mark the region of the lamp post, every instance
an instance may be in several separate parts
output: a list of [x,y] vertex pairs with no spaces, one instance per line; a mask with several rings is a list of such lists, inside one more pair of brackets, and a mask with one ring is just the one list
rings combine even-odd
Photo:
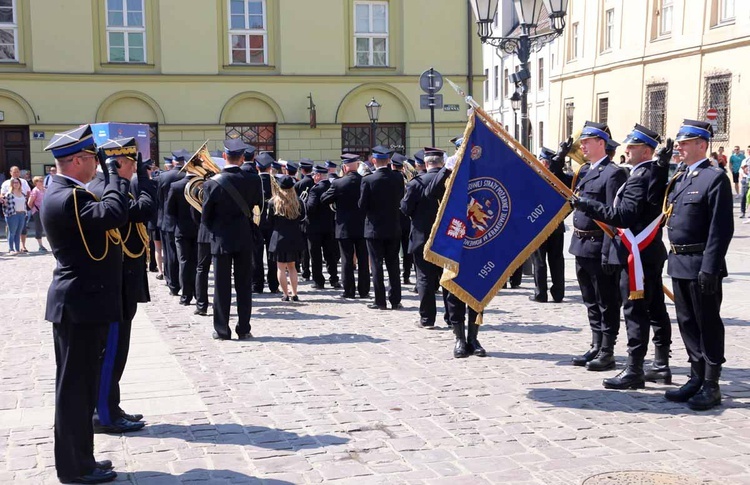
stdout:
[[[532,50],[537,51],[546,43],[551,41],[562,34],[565,24],[565,17],[568,0],[512,0],[520,23],[521,32],[518,37],[501,37],[493,36],[492,26],[498,7],[499,0],[470,0],[477,24],[477,33],[483,43],[496,47],[499,56],[503,52],[516,55],[520,63],[520,70],[510,76],[520,91],[521,127],[521,143],[529,150],[528,97],[528,81],[531,76],[528,63]],[[551,31],[537,34],[536,29],[542,5],[546,8],[549,18]]]
[[518,141],[518,131],[517,112],[521,104],[522,99],[520,94],[516,90],[510,98],[511,106],[513,110],[514,114],[514,138]]
[[566,137],[572,136],[572,121],[574,114],[575,107],[573,101],[565,104],[566,122]]
[[367,113],[371,123],[371,140],[370,146],[374,147],[376,143],[376,131],[380,108],[383,106],[377,102],[373,96],[370,102],[366,104]]

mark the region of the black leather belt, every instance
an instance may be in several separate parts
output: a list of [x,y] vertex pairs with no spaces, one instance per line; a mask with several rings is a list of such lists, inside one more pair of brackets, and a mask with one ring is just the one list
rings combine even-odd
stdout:
[[701,252],[705,250],[705,243],[697,243],[695,244],[671,244],[671,251],[675,254],[684,254],[697,253]]
[[576,236],[582,239],[585,238],[590,238],[588,237],[594,238],[603,237],[604,233],[602,230],[581,230],[574,228],[573,231]]

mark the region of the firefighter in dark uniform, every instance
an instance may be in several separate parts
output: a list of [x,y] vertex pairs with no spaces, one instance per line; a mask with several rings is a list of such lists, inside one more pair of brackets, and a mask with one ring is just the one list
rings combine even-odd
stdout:
[[[263,202],[261,208],[259,229],[263,239],[263,243],[258,245],[261,247],[255,250],[255,276],[253,279],[253,293],[262,293],[265,284],[264,279],[268,281],[268,288],[270,293],[279,293],[279,285],[275,263],[272,259],[268,246],[269,246],[272,233],[272,227],[268,224],[267,215],[268,200],[272,197],[271,187],[272,181],[271,166],[274,161],[268,152],[262,152],[256,156],[256,164],[259,174]],[[263,261],[266,263],[266,272],[264,277]],[[265,258],[263,254],[265,248]]]
[[242,170],[257,174],[258,172],[256,167],[255,160],[256,147],[247,144],[247,148],[243,155],[244,161],[241,167]]
[[[611,239],[590,217],[580,210],[575,210],[573,218],[573,233],[569,252],[576,257],[576,272],[583,300],[587,310],[592,336],[591,348],[582,355],[572,358],[573,365],[583,366],[592,371],[612,370],[615,366],[614,349],[620,325],[619,266],[616,261],[609,261]],[[611,137],[611,132],[605,124],[586,121],[580,137],[581,150],[589,162],[581,168],[575,181],[574,192],[580,197],[595,200],[608,205],[612,204],[618,189],[623,185],[627,178],[625,171],[617,167],[606,154],[606,146]]]
[[[264,285],[263,248],[264,250],[263,235],[259,227],[254,220],[252,225],[254,248],[253,261],[253,292],[260,293]],[[196,282],[196,292],[204,279],[201,267],[201,261],[205,268],[205,281],[207,282],[208,273],[210,266],[210,251],[201,253],[201,244],[206,243],[211,241],[200,241],[208,237],[204,226],[202,225],[199,229],[198,241],[199,245],[198,268],[198,277],[201,282]],[[259,177],[255,159],[255,155],[257,150],[255,146],[247,145],[244,154],[244,161],[240,168],[259,181]],[[196,314],[205,315],[207,310],[207,296],[205,299],[197,300],[197,305]],[[264,214],[261,211],[261,220]],[[200,213],[198,213],[198,219],[200,219]],[[203,259],[200,254],[204,255]]]
[[[209,304],[208,297],[208,292],[210,268],[212,259],[211,250],[211,235],[206,226],[201,220],[201,213],[193,207],[191,207],[191,215],[196,224],[198,224],[197,242],[197,250],[195,290],[196,308],[193,314],[201,316],[207,316]],[[254,248],[258,241],[262,241],[262,238],[254,238]],[[257,226],[253,229],[257,230]]]
[[[476,324],[479,314],[452,293],[444,289],[443,296],[446,323],[452,327],[455,337],[455,343],[453,352],[454,358],[465,358],[471,355],[482,357],[486,357],[486,352],[478,340],[479,325]],[[457,162],[457,155],[455,154],[446,159],[445,165],[435,175],[427,186],[424,193],[427,198],[435,201],[438,206],[445,193],[445,185]]]
[[399,253],[401,236],[400,213],[400,202],[404,194],[404,180],[402,174],[392,171],[389,166],[391,150],[383,146],[377,146],[372,149],[371,161],[375,168],[374,172],[362,179],[359,207],[365,212],[365,228],[364,235],[366,240],[375,296],[374,302],[367,305],[370,309],[387,310],[386,291],[384,281],[383,264],[385,263],[389,281],[388,300],[392,309],[401,309],[401,281],[399,267]]
[[[654,328],[655,359],[648,380],[660,380],[671,384],[671,373],[668,363],[671,340],[671,324],[665,304],[662,280],[662,270],[668,255],[662,241],[661,221],[662,217],[661,207],[648,202],[649,184],[654,163],[652,159],[656,148],[661,141],[659,134],[637,123],[624,142],[627,162],[632,168],[626,183],[618,190],[614,203],[609,205],[582,197],[572,201],[574,206],[591,217],[616,227],[616,235],[610,248],[609,262],[617,262],[621,265],[620,288],[625,322],[628,338],[628,363],[625,369],[615,377],[603,380],[603,387],[613,389],[636,389],[645,387],[644,360],[647,350],[650,328]],[[672,141],[668,140],[665,147],[660,150],[659,159],[664,158],[668,165],[672,150]]]
[[[315,184],[312,174],[314,165],[312,160],[308,158],[302,158],[299,162],[299,171],[302,176],[299,181],[295,183],[294,187],[297,194],[303,200],[306,198],[309,191]],[[308,250],[309,240],[302,251],[301,258],[297,265],[298,270],[305,281],[309,281],[311,278],[310,255]],[[302,224],[303,235],[307,241],[307,224]]]
[[[412,269],[414,264],[412,254],[408,251],[411,222],[410,217],[400,211],[401,237],[400,245],[402,256],[402,276],[404,285],[411,284],[410,278]],[[404,170],[404,164],[409,158],[399,153],[393,153],[391,160],[391,169],[395,172],[400,173],[403,178],[405,187],[407,182]]]
[[198,253],[197,240],[199,224],[194,220],[192,212],[194,210],[185,197],[185,189],[189,181],[198,175],[189,173],[184,177],[171,184],[167,197],[167,212],[175,221],[175,238],[179,268],[179,275],[182,292],[179,303],[185,306],[190,306],[195,295],[195,289]]
[[423,174],[427,171],[425,162],[424,161],[424,154],[423,150],[419,150],[413,155],[414,161],[414,165],[416,169],[419,174]]
[[329,282],[333,288],[341,288],[338,275],[338,249],[334,235],[335,227],[335,215],[329,206],[322,203],[321,199],[324,193],[330,188],[331,182],[328,178],[328,171],[326,167],[313,167],[313,177],[315,184],[308,192],[304,202],[308,220],[307,229],[307,239],[311,262],[311,269],[314,289],[323,289],[325,281],[322,269],[324,259],[329,277]]
[[416,274],[416,284],[420,302],[418,327],[429,329],[435,328],[436,312],[437,314],[435,295],[440,286],[440,277],[442,273],[442,268],[424,259],[424,247],[429,237],[433,225],[437,217],[439,205],[439,197],[427,197],[426,190],[444,164],[444,152],[438,149],[425,148],[426,165],[428,168],[426,173],[415,177],[406,185],[406,193],[400,204],[401,211],[410,221],[409,241],[408,252],[413,256],[414,264],[417,269]]
[[[335,211],[335,237],[338,241],[342,262],[342,270],[343,298],[355,298],[357,294],[361,298],[368,298],[370,289],[370,275],[366,242],[364,238],[364,228],[365,214],[358,204],[360,197],[362,176],[357,171],[360,161],[360,156],[353,154],[342,154],[342,166],[344,175],[340,178],[331,182],[329,189],[321,196],[321,203],[330,205]],[[354,270],[354,261],[355,253],[357,260],[357,279],[355,285]]]
[[192,155],[184,150],[179,150],[171,153],[173,154],[172,168],[168,171],[161,173],[158,180],[157,197],[157,204],[158,208],[161,212],[161,222],[160,229],[164,256],[163,260],[165,281],[170,290],[170,294],[174,296],[178,295],[181,288],[179,280],[179,266],[177,256],[176,242],[174,233],[176,222],[172,216],[168,214],[167,207],[167,197],[172,183],[184,177],[185,173],[181,170],[182,164]]
[[[547,285],[547,279],[548,267],[552,283],[549,292],[554,302],[560,302],[564,299],[565,287],[565,266],[563,250],[564,246],[564,223],[561,223],[552,233],[546,241],[537,249],[532,256],[534,274],[535,292],[529,299],[536,302],[548,302]],[[539,159],[565,186],[570,186],[573,177],[563,171],[564,161],[572,143],[572,138],[566,142],[561,143],[560,150],[556,153],[546,147],[542,147]]]
[[[669,401],[684,402],[693,410],[707,410],[722,403],[719,382],[722,365],[725,361],[724,325],[720,315],[722,296],[722,278],[727,276],[725,256],[734,232],[732,209],[733,203],[730,182],[724,170],[711,166],[705,154],[713,133],[710,123],[685,119],[676,137],[677,147],[685,165],[685,170],[677,172],[667,187],[664,203],[665,223],[670,243],[667,273],[672,277],[675,300],[676,315],[691,367],[690,380],[679,389],[667,391],[665,396]],[[652,180],[666,180],[669,165],[667,161],[661,159],[652,172]]]
[[339,178],[339,175],[337,174],[338,166],[336,163],[330,160],[326,160],[324,165],[327,170],[328,174],[328,178],[331,182],[332,181]]
[[45,319],[53,323],[56,367],[54,442],[55,464],[58,478],[64,483],[98,483],[113,480],[117,475],[112,469],[111,461],[96,462],[94,458],[93,418],[99,376],[99,362],[110,327],[122,320],[123,255],[118,228],[127,223],[129,179],[120,177],[116,159],[107,160],[106,169],[109,175],[102,198],[98,199],[83,187],[95,177],[97,162],[92,132],[89,124],[64,133],[55,134],[45,150],[51,150],[56,162],[57,171],[48,187],[41,212],[42,220],[56,264],[47,296]]
[[225,150],[223,156],[226,165],[221,172],[207,180],[203,186],[204,196],[201,221],[205,224],[211,236],[211,252],[213,256],[214,276],[214,309],[213,316],[214,326],[213,339],[229,340],[231,336],[229,324],[231,305],[231,281],[234,274],[234,284],[237,301],[238,322],[235,328],[239,340],[246,340],[252,338],[250,322],[252,307],[252,269],[253,251],[252,208],[263,204],[260,182],[239,168],[243,160],[243,155],[246,145],[239,139],[230,139],[225,141]]

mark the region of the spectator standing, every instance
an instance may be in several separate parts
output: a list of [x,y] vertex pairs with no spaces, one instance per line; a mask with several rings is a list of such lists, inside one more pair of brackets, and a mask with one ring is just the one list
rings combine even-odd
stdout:
[[718,149],[718,153],[716,159],[720,168],[725,171],[727,170],[727,158],[724,154],[724,148],[725,147],[721,146]]
[[10,179],[5,180],[0,187],[0,195],[5,196],[10,190],[10,183],[12,179],[16,179],[20,180],[22,193],[27,196],[30,191],[30,188],[27,181],[21,177],[21,172],[18,166],[12,166],[10,169]]
[[48,173],[47,174],[44,178],[43,184],[44,188],[47,188],[52,179],[55,174],[56,176],[57,170],[54,166],[50,168]]
[[[269,201],[268,214],[268,222],[272,230],[269,246],[269,250],[277,266],[277,277],[284,295],[281,301],[300,301],[297,294],[298,276],[295,263],[300,261],[305,243],[300,224],[304,217],[304,210],[294,188],[294,179],[286,174],[278,179],[278,190],[273,189],[274,194]],[[291,292],[287,283],[287,271],[291,288]]]
[[40,212],[43,200],[46,190],[44,183],[44,179],[40,176],[33,177],[34,188],[31,190],[28,202],[28,206],[31,212],[31,218],[34,224],[35,237],[38,244],[39,252],[43,253],[48,251],[43,244],[42,238],[45,236],[41,220],[41,214]]
[[[732,177],[734,185],[735,191],[735,198],[740,198],[740,186],[739,188],[740,171],[741,165],[744,159],[744,157],[740,151],[739,146],[735,146],[729,160],[732,173]],[[744,214],[744,209],[742,211]]]
[[22,191],[21,181],[15,177],[10,180],[10,190],[4,197],[4,210],[8,231],[9,255],[16,255],[21,252],[20,241],[20,237],[26,215],[26,197]]

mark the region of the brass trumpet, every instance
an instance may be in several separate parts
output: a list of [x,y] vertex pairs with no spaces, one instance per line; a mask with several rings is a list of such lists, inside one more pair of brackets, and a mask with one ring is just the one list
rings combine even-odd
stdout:
[[186,185],[184,191],[184,195],[188,203],[199,212],[202,212],[203,194],[203,184],[211,177],[221,171],[212,158],[207,148],[208,139],[189,160],[183,166],[182,171],[196,175],[196,177],[191,178]]

